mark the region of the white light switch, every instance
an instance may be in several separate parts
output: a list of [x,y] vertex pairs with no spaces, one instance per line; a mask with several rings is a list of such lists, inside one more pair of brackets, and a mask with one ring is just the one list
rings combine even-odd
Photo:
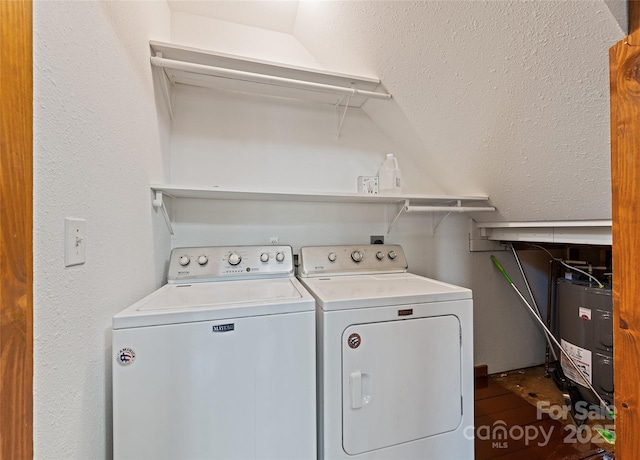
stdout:
[[86,223],[84,219],[70,218],[65,218],[65,266],[71,266],[85,263],[86,259]]

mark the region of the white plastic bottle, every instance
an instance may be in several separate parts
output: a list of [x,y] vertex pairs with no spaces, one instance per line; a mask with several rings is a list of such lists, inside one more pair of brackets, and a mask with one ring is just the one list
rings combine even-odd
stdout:
[[388,153],[378,172],[378,178],[379,194],[397,194],[401,193],[401,187],[402,177],[400,169],[399,169],[397,160],[392,153]]

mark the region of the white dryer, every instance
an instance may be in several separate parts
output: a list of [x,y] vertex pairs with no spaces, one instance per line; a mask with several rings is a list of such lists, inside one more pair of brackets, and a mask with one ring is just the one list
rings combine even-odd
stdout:
[[290,246],[242,246],[234,247],[174,248],[169,265],[168,284],[113,317],[113,446],[115,459],[316,459],[315,301],[293,275],[293,255]]
[[474,457],[473,428],[473,374],[472,295],[471,290],[408,273],[406,259],[401,247],[396,245],[305,247],[300,250],[299,278],[317,300],[319,459],[387,459],[391,460],[470,459]]

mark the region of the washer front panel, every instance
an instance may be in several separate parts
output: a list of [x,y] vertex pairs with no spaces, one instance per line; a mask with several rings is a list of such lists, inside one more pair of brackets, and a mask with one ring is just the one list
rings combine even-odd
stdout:
[[[229,319],[115,330],[113,334],[113,391],[114,459],[192,459],[231,460],[316,459],[316,436],[314,311],[298,313]],[[127,353],[126,360],[120,358],[120,353]]]

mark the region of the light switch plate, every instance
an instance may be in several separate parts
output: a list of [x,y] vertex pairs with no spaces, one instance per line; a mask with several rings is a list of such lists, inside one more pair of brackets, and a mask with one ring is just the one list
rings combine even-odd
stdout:
[[65,266],[71,266],[85,263],[86,259],[86,222],[84,219],[70,218],[65,218]]

